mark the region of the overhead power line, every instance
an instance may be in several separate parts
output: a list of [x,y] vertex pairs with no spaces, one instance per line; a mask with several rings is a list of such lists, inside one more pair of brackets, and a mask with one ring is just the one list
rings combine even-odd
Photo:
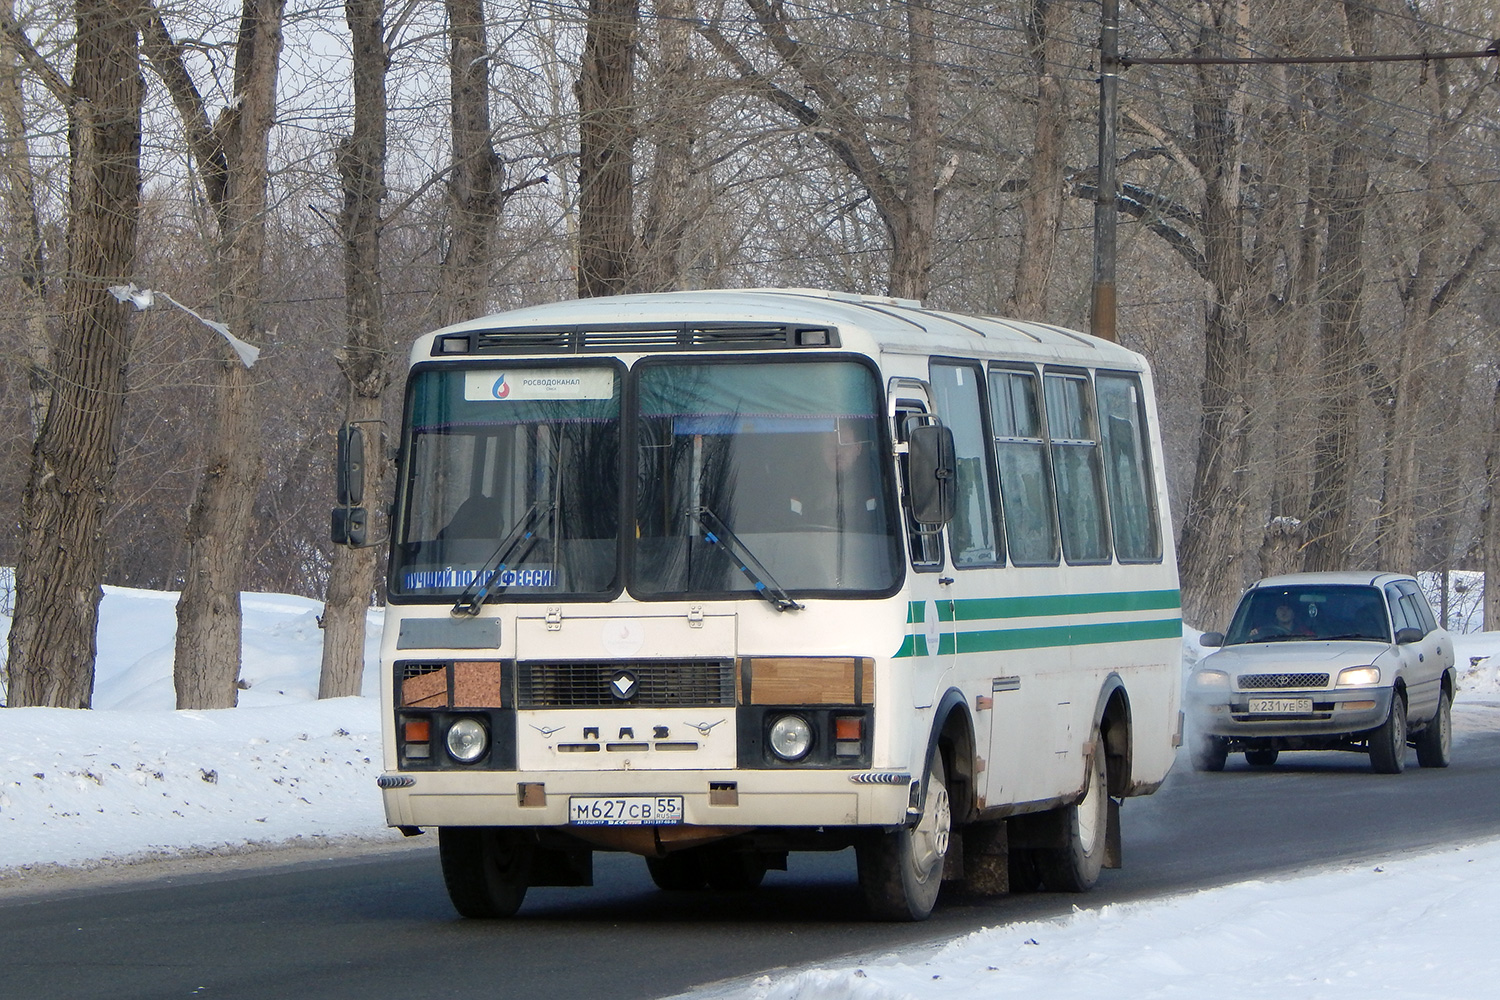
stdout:
[[1333,56],[1264,56],[1242,57],[1132,57],[1124,54],[1118,58],[1119,65],[1127,68],[1133,65],[1281,65],[1401,62],[1426,62],[1439,60],[1484,58],[1500,56],[1500,40],[1495,40],[1487,49],[1472,51]]

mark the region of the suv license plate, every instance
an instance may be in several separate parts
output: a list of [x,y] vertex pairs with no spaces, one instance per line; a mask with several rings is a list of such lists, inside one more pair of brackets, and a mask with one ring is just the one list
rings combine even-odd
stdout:
[[1309,714],[1313,711],[1311,698],[1264,698],[1249,700],[1248,711],[1253,714]]
[[569,823],[575,825],[627,826],[632,825],[676,825],[683,823],[683,798],[679,796],[646,796],[584,797],[576,796],[569,799]]

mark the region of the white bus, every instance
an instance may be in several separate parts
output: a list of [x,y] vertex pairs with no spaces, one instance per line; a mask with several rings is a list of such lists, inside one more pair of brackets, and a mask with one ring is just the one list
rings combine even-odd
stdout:
[[[411,834],[436,827],[444,879],[456,910],[472,918],[512,915],[530,886],[591,885],[593,851],[636,852],[662,889],[752,889],[791,852],[853,849],[868,908],[882,919],[925,919],[945,879],[991,895],[1020,885],[1081,892],[1119,860],[1119,799],[1157,789],[1180,745],[1180,603],[1150,371],[1138,354],[1058,327],[937,312],[911,301],[804,290],[749,290],[626,296],[538,306],[463,323],[423,336],[413,345],[396,477],[382,664],[384,801],[389,823]],[[358,493],[359,432],[346,427],[335,541],[361,543],[366,517]]]

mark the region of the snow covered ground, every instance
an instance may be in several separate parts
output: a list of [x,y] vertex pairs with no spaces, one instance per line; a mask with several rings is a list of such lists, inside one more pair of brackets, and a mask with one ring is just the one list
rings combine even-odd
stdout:
[[[363,698],[315,700],[321,640],[317,602],[279,595],[246,595],[242,707],[218,712],[175,712],[171,670],[175,595],[107,587],[101,610],[95,710],[9,709],[0,712],[0,894],[58,865],[78,869],[155,857],[241,851],[293,842],[400,840],[385,828],[375,779],[380,769],[376,666],[380,618],[372,614]],[[694,996],[741,1000],[877,1000],[1022,996],[1042,1000],[1104,992],[1123,997],[1472,997],[1485,994],[1500,977],[1500,952],[1490,942],[1500,915],[1500,836],[1496,840],[1272,881],[1255,881],[1147,902],[1089,907],[1087,896],[1067,919],[989,928],[932,949],[866,958],[838,968],[800,970],[707,989]],[[1458,652],[1465,674],[1455,719],[1459,757],[1467,730],[1500,728],[1500,654],[1500,633],[1459,637]],[[1189,637],[1183,655],[1190,662],[1202,653]],[[0,615],[0,644],[10,623]]]

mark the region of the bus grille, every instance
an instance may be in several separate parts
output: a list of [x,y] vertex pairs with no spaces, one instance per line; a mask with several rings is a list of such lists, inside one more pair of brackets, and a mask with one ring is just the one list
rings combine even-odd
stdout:
[[1238,686],[1241,690],[1296,688],[1322,688],[1327,686],[1329,681],[1329,673],[1283,673],[1281,674],[1263,674],[1241,675],[1238,679]]
[[[517,665],[518,680],[517,703],[520,709],[589,707],[701,707],[732,706],[736,703],[733,660],[667,660],[663,661],[610,661],[522,662]],[[624,671],[636,680],[630,698],[618,698],[612,681]]]

